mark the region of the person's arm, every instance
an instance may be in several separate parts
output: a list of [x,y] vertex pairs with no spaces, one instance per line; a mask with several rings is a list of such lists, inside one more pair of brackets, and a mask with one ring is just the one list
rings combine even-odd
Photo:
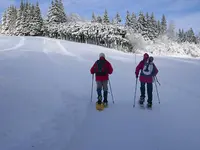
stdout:
[[135,70],[136,79],[137,77],[138,79],[139,72],[142,68],[142,60],[137,66]]
[[91,74],[94,74],[96,69],[96,63],[94,63],[90,70]]
[[113,73],[113,69],[112,65],[108,62],[108,73],[111,74]]

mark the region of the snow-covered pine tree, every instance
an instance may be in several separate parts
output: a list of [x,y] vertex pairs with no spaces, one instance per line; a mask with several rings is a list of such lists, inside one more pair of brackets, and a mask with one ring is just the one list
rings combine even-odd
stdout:
[[93,11],[92,16],[91,22],[93,23],[97,22],[97,19],[94,13]]
[[196,37],[197,39],[197,43],[200,44],[200,31]]
[[129,12],[130,11],[127,11],[126,18],[125,27],[130,27],[131,25],[131,16]]
[[2,20],[1,32],[2,34],[6,34],[7,29],[8,31],[7,20],[7,10],[5,10],[2,16],[1,22]]
[[49,25],[52,24],[58,24],[66,22],[67,18],[65,12],[64,13],[64,8],[63,4],[61,0],[57,1],[59,0],[55,0],[55,2],[52,0],[51,5],[49,8],[47,16],[47,21]]
[[162,17],[161,26],[161,34],[166,34],[167,28],[167,23],[165,15],[163,13]]
[[148,16],[148,25],[147,23],[148,27],[148,36],[150,40],[152,40],[158,37],[157,24],[155,23],[157,23],[155,19],[153,12],[149,18]]
[[13,34],[17,35],[21,35],[23,27],[22,26],[22,18],[25,7],[25,5],[23,1],[24,0],[21,0],[20,7],[17,12],[17,17],[16,26],[15,33]]
[[51,6],[50,7],[48,11],[47,18],[48,18],[48,22],[49,26],[51,24],[57,23],[55,24],[60,23],[59,12],[58,7],[56,7],[56,5],[54,1],[52,0]]
[[138,32],[139,26],[137,21],[137,17],[133,11],[130,19],[130,24],[131,28],[134,32]]
[[120,16],[118,12],[117,13],[114,19],[113,20],[113,24],[117,24],[117,25],[121,23],[121,21],[122,21]]
[[181,43],[185,42],[186,40],[186,35],[183,29],[179,29],[178,38],[178,42]]
[[33,12],[31,3],[27,2],[26,3],[26,14],[27,12],[26,18],[27,30],[25,34],[26,35],[28,35],[29,36],[31,32],[31,25],[33,24],[31,24],[33,20],[34,12]]
[[30,13],[30,6],[31,6],[29,2],[27,1],[25,5],[24,12],[23,10],[21,23],[22,27],[22,30],[21,35],[28,36],[30,35],[30,31],[31,31],[29,27],[30,25],[31,18]]
[[30,35],[34,35],[33,32],[34,24],[34,20],[33,20],[35,13],[35,5],[33,4],[31,4],[30,9],[30,16],[31,14],[29,26],[30,30]]
[[147,11],[146,14],[145,18],[147,21],[148,24],[150,20],[149,14]]
[[13,22],[11,23],[13,23],[12,27],[13,29],[12,32],[13,30],[12,35],[14,35],[16,29],[17,15],[18,11],[16,7],[17,6],[13,6],[13,18],[12,16],[13,20],[12,18]]
[[12,35],[14,28],[15,30],[15,25],[14,27],[16,20],[16,14],[15,7],[14,6],[10,6],[10,8],[9,6],[7,10],[6,25],[6,29],[5,34],[7,34]]
[[157,22],[156,30],[157,28],[157,34],[158,32],[157,37],[161,35],[161,23],[159,19]]
[[154,39],[158,37],[159,33],[157,29],[157,22],[155,18],[153,11],[150,18],[151,26],[153,34],[154,38],[153,36]]
[[186,42],[187,41],[190,43],[196,43],[196,38],[194,32],[192,28],[190,28],[185,34],[186,38]]
[[145,40],[149,40],[148,34],[148,30],[147,25],[148,27],[147,21],[143,13],[141,12],[139,13],[138,22],[138,32],[143,36]]
[[97,21],[98,23],[102,23],[103,21],[102,17],[101,16],[97,16]]
[[111,23],[110,22],[108,15],[107,9],[106,8],[104,14],[103,19],[103,23],[107,24]]
[[148,12],[146,12],[145,19],[146,24],[145,25],[147,29],[147,35],[150,39],[151,41],[153,38],[151,27],[152,26],[151,23],[150,17]]
[[41,11],[39,5],[39,4],[37,1],[35,8],[33,5],[32,9],[34,9],[33,13],[32,26],[31,31],[31,35],[38,36],[42,35],[41,30],[42,32],[43,20],[43,19],[41,15]]
[[59,0],[58,2],[58,6],[60,10],[59,9],[60,14],[59,12],[61,19],[61,23],[63,23],[67,22],[67,16],[65,12],[64,5],[62,0]]

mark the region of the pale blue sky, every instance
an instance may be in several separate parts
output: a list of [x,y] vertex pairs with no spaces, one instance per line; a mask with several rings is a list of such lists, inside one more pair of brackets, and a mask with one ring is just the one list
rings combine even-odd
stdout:
[[[149,13],[154,12],[156,18],[161,18],[162,14],[165,14],[168,21],[174,21],[176,25],[177,28],[181,28],[188,29],[191,27],[197,32],[200,32],[200,0],[63,0],[65,8],[65,10],[67,14],[72,13],[76,13],[84,17],[85,18],[90,19],[93,11],[94,13],[101,16],[106,8],[108,11],[109,16],[112,17],[117,13],[115,12],[119,12],[122,17],[124,18],[127,10],[130,12],[134,12],[138,15],[139,11],[143,11],[144,13],[149,12]],[[14,4],[18,6],[19,6],[20,2],[20,0],[1,0],[0,10],[1,14],[10,4]],[[38,0],[42,11],[43,15],[46,15],[46,13],[50,4],[51,4],[51,0]],[[35,3],[37,0],[29,0],[30,1]]]

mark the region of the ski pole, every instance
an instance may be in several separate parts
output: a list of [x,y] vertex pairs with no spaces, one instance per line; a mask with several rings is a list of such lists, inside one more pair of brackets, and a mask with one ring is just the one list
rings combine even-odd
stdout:
[[114,100],[112,90],[110,81],[109,79],[109,83],[111,94],[113,103],[114,105]]
[[157,76],[155,77],[157,82],[158,82],[159,85],[161,85],[157,78]]
[[158,98],[159,103],[160,105],[160,100],[158,91],[156,82],[155,81],[156,90]]
[[137,83],[138,79],[137,81],[137,77],[136,80],[135,90],[134,97],[134,102],[133,107],[135,107],[136,95]]
[[91,94],[91,103],[92,101],[93,89],[93,85],[94,77],[94,73],[92,76],[92,81]]

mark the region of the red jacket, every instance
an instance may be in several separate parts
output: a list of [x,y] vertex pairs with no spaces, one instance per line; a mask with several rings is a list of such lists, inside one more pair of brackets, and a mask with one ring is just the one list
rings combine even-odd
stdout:
[[[148,75],[146,75],[142,73],[140,75],[140,81],[143,82],[148,83],[152,83],[153,81],[153,76],[156,76],[158,72],[158,70],[154,63],[153,64],[153,70],[152,74]],[[140,70],[143,70],[145,62],[147,61],[143,60],[138,64],[138,66],[137,66],[135,71],[136,77],[138,77]]]
[[103,69],[104,67],[106,71],[105,75],[97,75],[96,73],[97,71],[97,66],[96,61],[90,70],[91,74],[96,74],[96,82],[97,81],[102,81],[109,80],[109,74],[112,74],[113,70],[112,66],[111,66],[110,62],[109,62],[103,57],[101,57],[100,60],[105,60],[105,63]]

